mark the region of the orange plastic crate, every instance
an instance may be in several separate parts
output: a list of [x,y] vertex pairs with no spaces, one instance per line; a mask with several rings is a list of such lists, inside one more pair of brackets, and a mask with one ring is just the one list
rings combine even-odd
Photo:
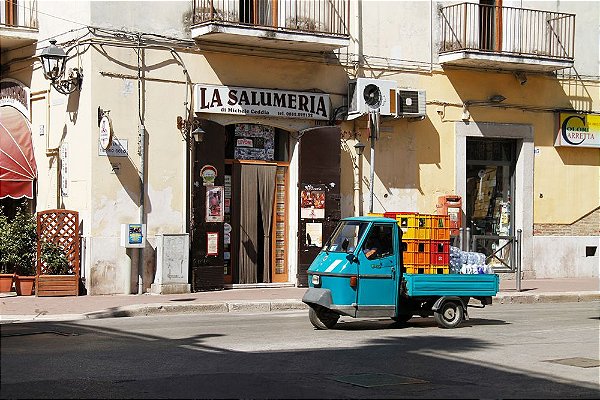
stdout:
[[426,265],[430,264],[430,240],[407,239],[402,241],[406,244],[406,249],[403,253],[403,261],[405,265]]
[[431,232],[431,240],[450,240],[450,220],[448,215],[441,216],[437,215],[432,215]]

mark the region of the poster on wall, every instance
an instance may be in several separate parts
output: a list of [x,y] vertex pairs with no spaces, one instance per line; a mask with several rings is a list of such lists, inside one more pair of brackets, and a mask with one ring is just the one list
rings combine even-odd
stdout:
[[311,186],[307,184],[301,192],[301,219],[325,219],[325,192],[324,188]]
[[207,187],[206,196],[206,222],[224,222],[224,190],[223,186],[213,186],[211,187]]
[[207,232],[207,255],[210,256],[214,256],[218,255],[218,251],[219,249],[218,245],[219,239],[219,233],[217,232]]
[[275,135],[274,128],[266,126],[254,124],[236,124],[234,134],[235,134],[234,149],[234,158],[238,159],[274,161]]
[[306,223],[306,241],[305,246],[311,246],[322,247],[322,223]]

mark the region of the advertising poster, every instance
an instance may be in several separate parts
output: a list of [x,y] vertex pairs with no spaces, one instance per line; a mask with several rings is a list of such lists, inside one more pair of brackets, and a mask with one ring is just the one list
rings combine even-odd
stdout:
[[235,137],[234,158],[238,159],[257,160],[263,160],[272,161],[274,158],[275,136],[274,128],[255,124],[235,124]]
[[311,246],[322,247],[322,223],[306,223],[306,246]]
[[142,224],[129,224],[128,229],[129,229],[128,234],[128,243],[131,244],[137,244],[142,243]]
[[207,187],[206,196],[206,222],[224,222],[224,190],[223,186],[214,186],[212,187]]
[[301,218],[306,219],[325,219],[325,190],[320,189],[316,190],[311,187],[305,187],[305,189],[301,191]]
[[217,232],[207,232],[207,255],[210,256],[214,256],[218,255],[218,251],[219,249],[218,245],[219,239],[219,233]]

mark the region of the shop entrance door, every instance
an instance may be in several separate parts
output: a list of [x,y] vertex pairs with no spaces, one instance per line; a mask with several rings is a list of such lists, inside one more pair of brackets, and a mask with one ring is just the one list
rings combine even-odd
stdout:
[[514,175],[516,159],[515,149],[516,145],[514,140],[470,138],[467,141],[466,182],[466,202],[465,206],[466,226],[470,231],[472,241],[471,250],[486,254],[487,262],[499,268],[510,268],[513,264],[514,251],[511,242],[514,238],[513,214],[515,198],[514,193]]
[[231,198],[231,207],[226,205],[226,219],[230,221],[231,229],[225,244],[226,254],[225,283],[247,284],[281,282],[288,282],[287,258],[287,212],[286,207],[287,195],[287,163],[248,161],[237,161],[228,166],[231,173],[231,185],[226,184],[226,199]]

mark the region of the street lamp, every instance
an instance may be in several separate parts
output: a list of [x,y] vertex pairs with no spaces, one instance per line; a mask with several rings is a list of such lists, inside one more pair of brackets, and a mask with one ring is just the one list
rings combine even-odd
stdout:
[[357,142],[354,146],[356,153],[359,157],[363,154],[365,146],[363,143],[359,142]]
[[83,77],[82,70],[79,68],[74,68],[70,69],[68,78],[62,79],[65,73],[65,66],[67,57],[68,57],[64,50],[56,45],[56,40],[52,39],[49,46],[43,50],[40,56],[44,71],[45,78],[51,81],[52,85],[59,93],[67,95],[80,90],[81,88]]
[[199,126],[197,126],[191,133],[193,138],[195,142],[203,142],[206,132]]

